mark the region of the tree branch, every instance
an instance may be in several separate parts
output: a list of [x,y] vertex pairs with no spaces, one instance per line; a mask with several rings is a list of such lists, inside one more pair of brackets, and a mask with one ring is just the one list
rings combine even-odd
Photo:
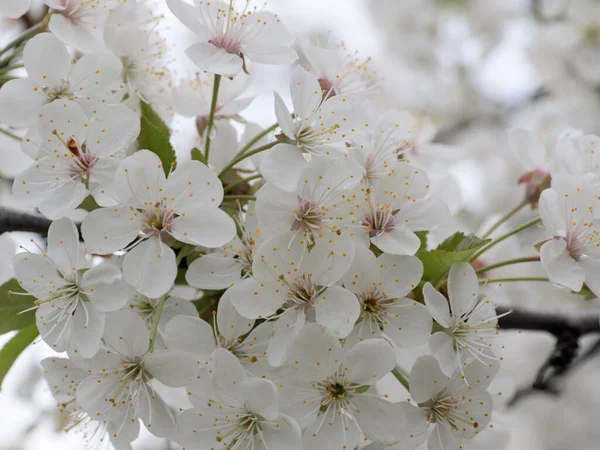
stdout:
[[510,313],[499,319],[499,328],[539,331],[545,331],[555,336],[557,340],[554,349],[546,361],[539,370],[535,379],[531,386],[518,390],[509,403],[510,407],[520,400],[536,392],[545,392],[556,396],[559,392],[555,385],[558,378],[564,376],[574,368],[600,351],[600,339],[585,353],[578,358],[579,344],[579,338],[584,335],[592,333],[600,333],[600,311],[595,309],[572,312],[554,313],[537,312],[525,310],[513,310],[499,306],[496,311],[499,315],[511,311]]
[[49,227],[52,221],[41,215],[36,215],[19,211],[12,210],[8,208],[0,206],[0,234],[7,232],[32,232],[47,235]]

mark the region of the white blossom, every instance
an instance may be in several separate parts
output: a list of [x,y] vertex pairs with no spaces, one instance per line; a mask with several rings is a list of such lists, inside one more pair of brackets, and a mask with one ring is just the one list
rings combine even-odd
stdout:
[[433,334],[429,341],[430,352],[439,360],[445,373],[449,374],[453,372],[456,367],[461,368],[474,359],[479,363],[487,366],[498,359],[493,350],[491,340],[497,333],[497,317],[494,305],[486,298],[480,299],[478,278],[472,266],[467,263],[457,263],[451,266],[447,284],[449,300],[428,282],[423,288],[425,303],[431,315],[442,329]]
[[80,205],[90,193],[97,203],[104,206],[117,204],[112,191],[112,186],[114,174],[127,149],[137,138],[140,131],[140,121],[136,114],[124,106],[116,105],[102,107],[89,121],[84,111],[77,103],[65,100],[58,100],[40,109],[38,128],[41,140],[35,163],[27,170],[17,177],[13,186],[13,193],[18,200],[37,207],[48,217],[54,219],[67,215]]
[[79,234],[73,222],[65,218],[52,222],[48,234],[48,252],[42,255],[25,252],[16,255],[12,263],[19,282],[24,289],[37,298],[36,305],[36,322],[42,338],[57,352],[73,350],[88,358],[93,356],[98,350],[104,330],[106,313],[121,309],[127,301],[124,285],[121,281],[121,272],[113,265],[105,263],[89,267],[82,254],[79,241]]
[[167,4],[172,12],[185,26],[198,35],[202,42],[193,45],[185,51],[188,56],[199,68],[208,72],[233,78],[242,71],[247,72],[246,59],[263,64],[292,64],[297,58],[296,52],[290,48],[294,38],[287,32],[277,15],[258,9],[249,1],[244,2],[244,10],[236,11],[236,1],[226,2],[222,0],[208,1],[195,1],[195,8],[182,0],[168,0]]
[[236,450],[249,449],[262,449],[301,450],[303,447],[300,427],[295,420],[279,411],[278,396],[278,388],[273,382],[262,378],[248,377],[238,359],[231,353],[224,349],[216,349],[211,356],[209,367],[212,385],[204,396],[204,401],[190,410],[185,411],[177,418],[181,441],[196,449],[217,448]]
[[123,269],[124,279],[141,293],[151,298],[157,298],[169,291],[176,277],[175,253],[168,245],[177,240],[188,244],[218,247],[229,241],[235,233],[234,221],[218,207],[223,199],[223,188],[221,182],[212,171],[198,161],[190,161],[170,173],[169,178],[165,176],[163,165],[157,155],[147,150],[141,150],[122,161],[115,177],[115,193],[120,202],[119,206],[92,211],[83,222],[82,231],[87,246],[93,253],[106,254],[124,250],[135,240],[124,258]]
[[3,85],[0,91],[0,121],[14,127],[27,128],[35,126],[42,106],[57,99],[70,100],[80,104],[90,116],[101,106],[108,102],[112,96],[109,86],[118,80],[121,69],[119,61],[110,55],[99,53],[85,55],[74,63],[66,47],[51,33],[42,33],[28,41],[23,52],[25,67],[29,78],[12,80]]
[[336,338],[315,324],[306,326],[290,350],[290,368],[293,374],[280,382],[281,409],[296,419],[304,431],[304,448],[340,450],[354,448],[358,445],[361,433],[365,438],[391,445],[401,439],[405,432],[406,418],[400,405],[389,402],[374,392],[372,386],[395,367],[395,354],[390,344],[381,339],[372,339],[361,342],[350,348],[343,348]]

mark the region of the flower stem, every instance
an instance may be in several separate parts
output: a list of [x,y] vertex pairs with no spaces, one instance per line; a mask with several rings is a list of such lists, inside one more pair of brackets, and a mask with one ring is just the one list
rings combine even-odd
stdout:
[[478,258],[479,256],[494,246],[512,236],[517,234],[522,231],[532,226],[538,224],[541,220],[540,216],[536,218],[531,220],[517,228],[506,234],[501,236],[493,241],[489,244],[485,246],[477,252],[470,258],[469,262],[471,262]]
[[490,270],[497,268],[516,264],[534,262],[540,262],[540,256],[536,256],[534,257],[525,257],[512,259],[493,264],[481,268],[475,271],[478,274],[483,273]]
[[551,281],[547,278],[543,277],[512,277],[507,278],[491,278],[479,279],[480,284],[494,283],[511,282],[547,282]]
[[0,133],[1,133],[13,139],[20,141],[23,141],[21,140],[23,139],[18,136],[7,130],[0,128]]
[[47,27],[46,20],[43,21],[35,25],[7,44],[4,48],[0,50],[0,56],[4,54],[12,48],[17,46],[23,42],[42,32],[46,31]]
[[239,201],[237,200],[244,201],[255,201],[257,197],[250,195],[225,195],[223,201]]
[[224,188],[224,192],[226,193],[231,191],[237,187],[243,184],[256,179],[262,178],[262,174],[256,174],[245,178],[241,179],[229,185],[228,185]]
[[525,206],[530,203],[526,200],[521,201],[516,207],[511,210],[505,215],[498,220],[487,232],[483,234],[482,238],[486,238],[492,234],[495,230],[512,217]]
[[257,143],[263,138],[279,127],[278,123],[275,123],[268,128],[264,130],[258,134],[252,139],[236,154],[235,158],[239,157],[249,150]]
[[395,377],[402,385],[406,390],[410,392],[408,378],[402,373],[398,367],[397,367],[392,370],[392,373]]
[[255,154],[268,150],[277,144],[277,140],[272,142],[264,145],[244,154],[240,154],[236,157],[219,173],[219,177],[223,176],[231,169],[237,164],[247,158]]
[[207,128],[206,132],[207,134],[205,146],[205,160],[208,164],[209,158],[210,147],[211,141],[211,137],[210,137],[214,123],[217,104],[219,90],[221,79],[221,75],[215,73],[214,80],[212,97],[211,108],[208,120]]
[[165,294],[164,296],[160,298],[157,306],[154,311],[154,316],[152,325],[150,333],[149,348],[149,352],[153,352],[157,333],[158,329],[158,326],[167,297]]
[[25,68],[23,64],[19,64],[21,65],[10,66],[2,68],[0,68],[0,74],[5,74],[13,70],[21,68]]

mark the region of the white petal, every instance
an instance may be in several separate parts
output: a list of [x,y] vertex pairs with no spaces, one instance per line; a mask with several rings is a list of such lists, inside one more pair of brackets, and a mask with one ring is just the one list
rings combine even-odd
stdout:
[[59,276],[56,265],[47,258],[40,255],[22,252],[14,256],[12,263],[17,279],[22,287],[36,297],[40,299],[44,299],[52,294],[66,282]]
[[260,168],[261,173],[268,182],[272,183],[280,189],[290,192],[295,192],[297,187],[298,180],[302,170],[307,164],[301,150],[297,147],[287,144],[277,144],[264,155]]
[[291,139],[295,139],[295,127],[293,119],[291,114],[280,95],[276,92],[274,92],[274,107],[277,121],[282,130],[285,135]]
[[453,264],[450,270],[448,278],[448,288],[450,304],[453,316],[459,317],[468,312],[474,307],[479,298],[479,284],[477,276],[474,269],[469,263],[464,262]]
[[249,333],[254,325],[254,320],[248,319],[240,315],[234,307],[231,301],[231,291],[226,291],[219,301],[217,312],[217,324],[219,332],[228,342],[234,342],[239,338]]
[[443,374],[436,359],[428,355],[418,357],[411,370],[410,379],[410,392],[413,399],[418,403],[423,403],[434,398],[437,393],[442,391],[448,386],[450,379]]
[[86,141],[88,120],[86,115],[81,106],[74,102],[66,100],[57,100],[41,108],[38,126],[40,134],[43,140],[43,145],[59,155],[66,153],[65,157],[72,157],[71,152],[65,147],[64,143],[69,141],[71,138],[75,140],[79,147]]
[[192,6],[182,0],[167,0],[166,3],[170,10],[182,23],[184,25],[192,31],[202,37],[206,36],[206,31],[204,27],[201,23],[201,19],[198,8]]
[[567,249],[567,244],[565,240],[561,239],[553,239],[543,244],[540,250],[540,256],[542,264],[551,282],[571,289],[577,292],[582,288],[585,277],[585,273],[580,264],[571,257]]
[[70,20],[62,14],[52,14],[48,26],[49,30],[63,42],[85,53],[89,52],[99,46],[99,44],[88,30],[83,26]]
[[201,208],[214,208],[221,204],[223,197],[223,189],[222,184],[214,172],[205,165],[198,161],[190,161],[181,165],[169,176],[165,186],[164,193],[171,201],[170,205],[179,213]]
[[358,343],[346,354],[343,364],[347,379],[354,383],[361,385],[370,385],[375,383],[396,367],[396,355],[394,349],[388,342],[383,339],[370,339]]
[[353,449],[357,447],[360,439],[360,431],[356,423],[352,420],[342,421],[337,408],[330,407],[324,417],[320,416],[304,431],[303,440],[305,449],[316,449],[339,450]]
[[87,248],[91,253],[108,254],[122,250],[131,242],[135,239],[141,229],[135,212],[126,207],[115,207],[113,208],[106,208],[96,209],[86,216],[82,224],[82,234]]
[[72,339],[73,322],[72,317],[59,317],[65,319],[59,323],[55,320],[48,320],[56,315],[55,310],[58,306],[53,302],[43,304],[36,310],[36,324],[42,338],[55,352],[63,352],[69,349]]
[[138,116],[128,108],[122,105],[111,105],[101,109],[93,116],[89,126],[88,143],[88,149],[97,156],[106,157],[114,154],[120,151],[125,151],[138,137],[140,130],[140,120]]
[[233,285],[229,290],[232,303],[235,308],[241,315],[250,319],[266,318],[275,313],[283,304],[287,299],[287,291],[281,290],[279,285],[275,285],[260,283],[253,279],[245,279]]
[[303,450],[302,435],[300,427],[296,421],[291,417],[280,413],[279,418],[269,423],[261,423],[261,434],[268,449],[294,450]]
[[463,362],[458,356],[455,346],[454,338],[444,331],[438,331],[429,337],[428,345],[431,353],[437,360],[443,372],[448,375],[451,375],[459,364]]
[[392,403],[381,398],[370,396],[358,395],[352,400],[356,410],[356,420],[366,438],[386,444],[391,445],[397,442],[403,438],[406,432],[407,419],[404,413],[404,410],[400,403]]
[[242,69],[242,59],[237,55],[227,53],[226,50],[217,47],[209,43],[199,43],[191,46],[185,51],[186,54],[198,68],[210,73],[222,75],[228,77],[235,77]]
[[425,299],[425,303],[432,317],[441,325],[445,328],[451,327],[452,321],[450,315],[449,307],[447,299],[443,295],[433,288],[432,283],[426,283],[423,289],[423,294]]
[[417,257],[411,256],[399,256],[384,254],[377,259],[377,263],[380,265],[382,274],[381,284],[381,289],[386,292],[388,298],[399,298],[405,296],[419,285],[423,272],[423,264]]
[[110,157],[108,158],[102,158],[97,160],[90,174],[88,186],[90,193],[98,204],[100,206],[114,206],[118,204],[114,192],[114,177],[119,165],[121,159],[117,157]]
[[371,242],[384,252],[396,255],[414,255],[418,250],[420,246],[420,240],[413,231],[404,226],[395,226],[393,230],[383,232],[380,234],[371,238]]
[[0,0],[0,14],[7,17],[7,18],[14,19],[18,18],[25,14],[29,9],[31,5],[30,0]]
[[115,186],[117,195],[122,204],[131,204],[138,207],[143,208],[149,204],[153,204],[163,197],[162,190],[165,185],[166,179],[162,163],[156,154],[147,150],[139,150],[122,161],[115,177]]
[[240,281],[241,277],[241,266],[239,262],[231,257],[227,257],[221,252],[214,253],[205,255],[193,261],[190,265],[186,273],[186,281],[192,286],[201,289],[209,289],[213,290],[220,289],[226,289],[236,282]]
[[320,85],[315,75],[306,70],[302,66],[298,65],[293,70],[290,83],[290,88],[294,109],[294,113],[302,120],[313,112],[317,110],[323,99],[323,93]]
[[290,347],[298,337],[302,330],[306,320],[306,316],[303,310],[299,308],[290,308],[278,317],[272,328],[272,334],[269,340],[267,353],[268,355],[268,362],[274,367],[281,367],[286,360],[288,351]]
[[23,51],[24,62],[30,81],[41,87],[50,87],[53,89],[59,89],[63,82],[67,80],[69,72],[71,68],[71,57],[65,45],[58,40],[52,33],[43,33],[34,37],[28,41]]
[[[357,294],[366,292],[372,288],[373,284],[380,282],[380,269],[378,264],[378,260],[372,251],[365,245],[355,245],[355,256],[349,269],[339,281],[339,284],[343,285],[348,290]],[[391,271],[387,270],[383,272],[384,276]],[[387,288],[383,289],[387,292]],[[390,295],[395,295],[390,292]]]
[[292,48],[284,46],[272,45],[267,46],[263,45],[245,45],[243,48],[243,52],[246,57],[255,62],[265,64],[291,64],[298,59],[298,54]]
[[240,393],[249,410],[260,415],[269,421],[277,420],[279,414],[278,393],[277,388],[274,383],[268,380],[259,378],[247,378],[241,382],[241,386]]
[[216,347],[214,335],[212,328],[207,322],[197,317],[185,316],[176,316],[167,323],[164,333],[164,338],[166,346],[170,349],[189,353],[202,362],[207,362]]
[[173,286],[177,273],[177,268],[175,252],[156,237],[152,237],[140,243],[132,250],[128,252],[124,259],[123,268],[123,274],[124,280],[142,294],[152,298],[157,298],[167,293]]
[[149,332],[144,320],[134,313],[127,311],[118,311],[120,312],[109,313],[106,317],[106,321],[104,337],[108,347],[122,357],[137,357],[142,355],[148,350],[149,344]]
[[108,97],[110,85],[119,81],[122,68],[121,61],[115,55],[108,53],[92,53],[83,56],[74,64],[69,75],[69,79],[74,98],[81,104],[85,104],[90,93],[94,93],[101,97]]
[[62,218],[51,223],[48,233],[48,240],[47,255],[57,266],[63,274],[68,274],[79,268],[80,247],[79,240],[79,233],[73,222],[67,218]]
[[98,352],[105,327],[105,314],[97,310],[94,306],[82,301],[78,306],[73,317],[72,334],[72,340],[71,347],[75,348],[82,357],[87,358],[91,358]]
[[4,84],[0,90],[0,121],[7,125],[19,128],[27,128],[36,126],[39,112],[42,106],[47,103],[47,98],[39,88],[35,89],[35,87],[31,81],[24,79],[11,80]]
[[565,198],[552,189],[546,189],[541,194],[539,202],[539,210],[542,221],[547,231],[553,235],[565,237],[567,232],[566,215],[566,206]]
[[236,230],[235,223],[231,217],[221,209],[215,208],[208,209],[197,209],[189,211],[183,216],[179,216],[170,229],[170,234],[178,240],[186,243],[204,246],[210,248],[216,248],[224,245],[230,241],[235,236]]
[[316,299],[314,301],[315,310],[317,323],[329,330],[335,336],[340,339],[345,338],[352,330],[360,314],[360,305],[355,295],[351,292],[339,286],[332,286]]
[[283,191],[272,184],[268,183],[261,188],[257,194],[256,211],[260,221],[267,234],[280,234],[289,232],[296,220],[293,211],[298,202],[297,196],[295,193]]
[[414,347],[425,343],[431,334],[432,326],[432,319],[427,308],[422,304],[410,299],[399,299],[391,306],[387,307],[387,312],[386,319],[383,325],[383,331],[393,342],[401,347]]
[[156,350],[144,357],[144,366],[152,376],[165,385],[171,387],[181,387],[195,381],[197,377],[199,366],[194,358],[188,353],[170,350]]
[[310,381],[323,380],[337,371],[341,362],[343,355],[343,351],[338,339],[325,330],[319,325],[310,323],[305,325],[299,337],[290,348],[288,356],[289,360],[294,362],[290,365],[299,379]]
[[148,409],[142,408],[139,413],[140,417],[144,422],[151,433],[158,437],[164,437],[172,439],[176,439],[176,421],[173,413],[170,408],[156,391],[155,391],[148,386],[145,388],[149,391],[146,393],[147,399]]
[[409,203],[403,207],[399,214],[404,225],[408,228],[414,231],[427,230],[433,229],[442,224],[450,215],[447,205],[440,198],[429,198],[422,200]]
[[116,267],[109,263],[104,263],[93,267],[84,273],[81,282],[81,287],[92,303],[94,307],[103,312],[108,312],[117,311],[124,307],[127,302],[127,294],[124,283],[121,280],[121,271]]
[[232,406],[239,404],[243,404],[243,399],[241,391],[242,384],[247,378],[246,373],[238,358],[229,351],[222,348],[218,348],[213,353],[209,361],[208,369],[214,385],[220,396],[229,398],[233,400]]

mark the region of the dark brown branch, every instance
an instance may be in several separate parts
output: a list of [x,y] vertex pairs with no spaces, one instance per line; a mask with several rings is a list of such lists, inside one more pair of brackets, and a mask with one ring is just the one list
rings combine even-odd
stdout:
[[0,234],[6,232],[32,232],[47,235],[48,229],[52,221],[41,215],[36,215],[24,212],[12,210],[8,208],[0,206]]
[[[544,392],[557,395],[559,392],[556,386],[557,379],[564,376],[574,368],[600,351],[600,340],[584,354],[577,358],[579,350],[579,338],[584,335],[592,333],[600,333],[600,311],[591,309],[572,312],[554,313],[538,312],[523,310],[514,310],[509,314],[499,319],[499,325],[501,329],[512,329],[548,332],[557,338],[555,347],[546,361],[540,369],[532,385],[519,390],[508,404],[513,405],[525,397],[536,392]],[[500,306],[497,310],[499,315],[511,310]]]

